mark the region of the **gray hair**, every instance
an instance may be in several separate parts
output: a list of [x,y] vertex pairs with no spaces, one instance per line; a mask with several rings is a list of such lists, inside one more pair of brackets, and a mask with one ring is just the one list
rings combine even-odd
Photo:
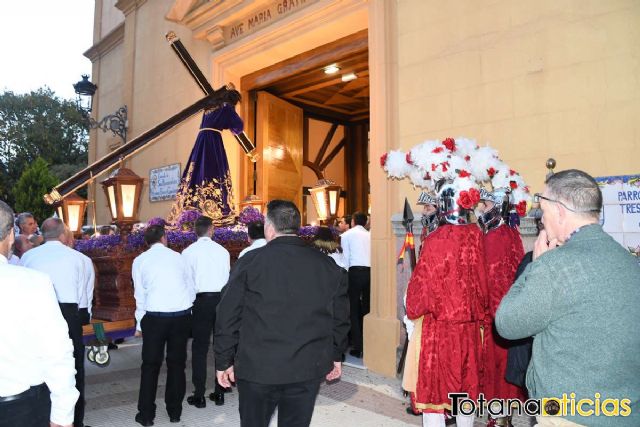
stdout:
[[61,219],[57,218],[49,218],[45,220],[42,226],[42,235],[45,241],[60,239],[60,237],[64,237],[65,229],[64,223]]
[[553,197],[564,203],[568,208],[576,214],[592,218],[599,218],[601,208],[603,201],[601,191],[596,181],[588,174],[580,170],[572,169],[555,173],[546,179],[546,185],[551,197]]
[[33,215],[29,212],[25,212],[18,214],[18,215],[16,219],[16,224],[19,228],[27,219],[31,218],[35,219]]
[[13,227],[14,213],[12,209],[4,202],[0,200],[0,241],[4,241],[10,234]]

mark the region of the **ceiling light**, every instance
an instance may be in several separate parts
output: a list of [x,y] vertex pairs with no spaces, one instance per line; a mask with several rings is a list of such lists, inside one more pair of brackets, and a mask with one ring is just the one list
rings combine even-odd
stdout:
[[353,73],[343,74],[341,78],[343,82],[348,82],[357,79],[357,75],[356,74],[352,72]]
[[325,67],[324,68],[324,73],[327,74],[333,74],[337,73],[340,69],[337,65],[338,64],[332,64]]

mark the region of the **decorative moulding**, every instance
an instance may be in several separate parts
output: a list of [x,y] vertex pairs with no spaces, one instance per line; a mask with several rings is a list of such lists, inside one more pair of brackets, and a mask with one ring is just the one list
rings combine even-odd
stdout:
[[94,62],[122,43],[124,39],[124,33],[125,23],[122,22],[98,42],[85,52],[84,56]]
[[115,5],[115,7],[122,11],[125,16],[132,12],[132,11],[136,10],[146,2],[146,0],[118,0]]

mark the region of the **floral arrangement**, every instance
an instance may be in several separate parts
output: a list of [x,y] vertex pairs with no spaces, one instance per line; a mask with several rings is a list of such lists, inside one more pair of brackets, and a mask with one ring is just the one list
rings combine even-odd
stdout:
[[260,211],[255,208],[251,206],[247,206],[241,211],[239,216],[238,221],[246,226],[247,225],[254,222],[260,222],[264,223],[264,216],[260,212]]
[[147,226],[152,226],[159,225],[164,227],[168,224],[167,223],[164,218],[158,217],[154,217],[147,222]]
[[176,226],[178,230],[189,231],[193,231],[195,223],[198,218],[202,216],[201,212],[194,210],[184,210],[179,216],[177,221]]

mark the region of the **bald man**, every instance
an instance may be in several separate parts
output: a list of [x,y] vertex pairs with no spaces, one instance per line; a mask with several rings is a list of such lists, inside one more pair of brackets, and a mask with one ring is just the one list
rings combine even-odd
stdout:
[[27,236],[23,235],[18,235],[15,237],[14,248],[14,255],[20,258],[28,251],[34,247],[34,244],[29,240]]

